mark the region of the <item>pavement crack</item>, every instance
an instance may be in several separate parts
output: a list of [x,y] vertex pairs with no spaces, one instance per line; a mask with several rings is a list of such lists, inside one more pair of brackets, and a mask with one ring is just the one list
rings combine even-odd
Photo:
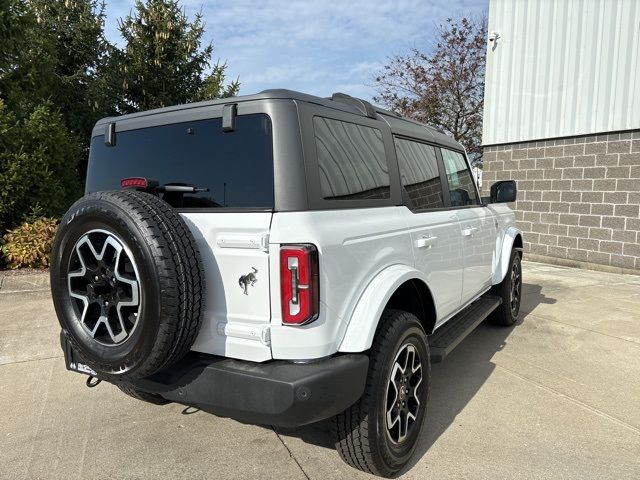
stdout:
[[11,294],[32,293],[37,292],[48,292],[50,288],[39,288],[35,289],[26,289],[8,290],[4,290],[0,291],[0,294],[6,295]]
[[513,376],[531,384],[541,389],[560,397],[581,407],[586,410],[607,420],[629,430],[638,435],[640,435],[640,429],[622,420],[604,412],[593,406],[579,400],[551,387],[545,385],[521,374],[500,364],[496,364],[497,367],[505,371]]
[[285,448],[289,454],[290,458],[294,461],[304,476],[307,480],[310,480],[310,478],[294,455],[290,448],[287,445],[276,430],[274,426],[271,426],[271,428],[274,433],[279,440]]
[[0,362],[0,367],[8,365],[12,365],[16,364],[34,362],[42,361],[59,358],[63,358],[65,356],[61,355],[57,355],[53,356],[40,358],[34,358],[22,360],[13,361],[5,362]]
[[529,316],[543,320],[552,322],[572,327],[577,329],[582,330],[601,335],[626,342],[636,345],[640,345],[637,341],[613,335],[592,329],[587,328],[570,323],[561,321],[547,316],[534,313],[530,312],[525,312],[527,316]]

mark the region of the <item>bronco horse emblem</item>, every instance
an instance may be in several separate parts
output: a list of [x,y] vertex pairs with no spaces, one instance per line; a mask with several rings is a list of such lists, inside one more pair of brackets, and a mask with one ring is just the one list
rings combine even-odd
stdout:
[[248,295],[248,287],[253,286],[258,280],[256,276],[259,270],[254,267],[251,267],[254,272],[244,275],[239,278],[239,284],[241,288],[243,288],[245,295]]

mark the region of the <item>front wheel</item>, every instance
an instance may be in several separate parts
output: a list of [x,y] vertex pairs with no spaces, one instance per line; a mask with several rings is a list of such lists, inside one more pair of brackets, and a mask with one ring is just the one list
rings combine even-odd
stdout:
[[342,459],[354,468],[383,477],[392,477],[407,463],[415,449],[425,416],[430,380],[430,361],[427,337],[418,319],[412,314],[397,310],[387,310],[383,313],[380,329],[375,338],[370,353],[370,363],[365,391],[360,400],[335,418],[335,446]]
[[505,326],[511,326],[516,322],[518,317],[522,298],[522,269],[520,252],[512,250],[510,258],[509,270],[501,283],[494,286],[492,292],[501,297],[502,301],[501,305],[493,312],[489,318],[490,322],[496,325]]

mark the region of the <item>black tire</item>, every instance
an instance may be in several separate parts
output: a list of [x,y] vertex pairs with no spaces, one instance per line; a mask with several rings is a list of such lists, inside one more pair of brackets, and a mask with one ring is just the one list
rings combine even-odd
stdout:
[[[51,272],[51,290],[56,313],[66,338],[83,361],[97,372],[99,378],[114,381],[146,377],[178,361],[190,350],[200,328],[204,298],[204,275],[194,238],[180,215],[157,196],[133,190],[91,193],[76,202],[62,219],[53,244]],[[105,245],[112,239],[118,244],[133,267],[137,288],[116,283],[119,256],[112,254],[112,266],[107,266]],[[137,311],[122,316],[120,310],[113,314],[113,304],[119,305],[125,288],[132,299],[137,291]],[[107,332],[113,337],[118,326],[129,326],[130,332],[123,327],[117,337],[127,337],[121,343],[111,342],[107,334],[101,341],[96,331],[103,331],[114,314],[116,319]],[[86,301],[72,296],[74,282],[85,283]],[[102,260],[92,253],[79,253],[95,242],[95,251],[101,248]],[[98,319],[88,328],[89,313]],[[99,294],[93,279],[101,281]],[[102,291],[110,288],[108,295]],[[93,241],[81,243],[88,238]]]
[[[489,322],[495,325],[504,326],[512,326],[517,320],[519,314],[522,295],[522,277],[521,256],[518,251],[512,250],[510,258],[509,268],[502,282],[492,288],[492,293],[502,298],[502,304],[489,316]],[[512,298],[512,292],[514,288],[517,290],[517,298]]]
[[[430,361],[427,337],[418,319],[412,314],[397,310],[385,310],[381,319],[381,326],[375,337],[370,353],[370,363],[365,390],[360,400],[343,412],[334,418],[335,447],[343,460],[351,466],[365,472],[384,477],[392,477],[404,467],[414,452],[424,420],[428,398],[430,381]],[[420,402],[415,421],[406,429],[406,438],[400,442],[392,441],[391,436],[395,434],[395,430],[388,430],[386,418],[388,401],[392,406],[397,398],[387,386],[396,361],[396,356],[410,344],[419,355],[422,373],[422,380],[415,393]]]
[[123,384],[117,384],[118,388],[124,393],[133,398],[139,400],[149,403],[157,405],[164,405],[170,403],[170,402],[159,395],[146,392],[137,389],[129,385]]

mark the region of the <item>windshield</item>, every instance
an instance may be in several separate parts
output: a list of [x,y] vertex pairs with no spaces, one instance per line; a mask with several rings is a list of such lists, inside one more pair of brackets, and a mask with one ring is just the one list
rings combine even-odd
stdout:
[[115,146],[109,147],[104,144],[104,136],[97,136],[92,139],[86,187],[87,193],[99,191],[120,189],[121,179],[133,177],[143,177],[157,180],[160,185],[173,184],[194,185],[203,191],[180,193],[175,192],[160,194],[168,203],[177,208],[235,208],[272,209],[274,204],[273,193],[273,164],[272,131],[270,118],[266,114],[238,115],[234,132],[223,132],[221,118],[178,123],[121,132],[117,133]]

